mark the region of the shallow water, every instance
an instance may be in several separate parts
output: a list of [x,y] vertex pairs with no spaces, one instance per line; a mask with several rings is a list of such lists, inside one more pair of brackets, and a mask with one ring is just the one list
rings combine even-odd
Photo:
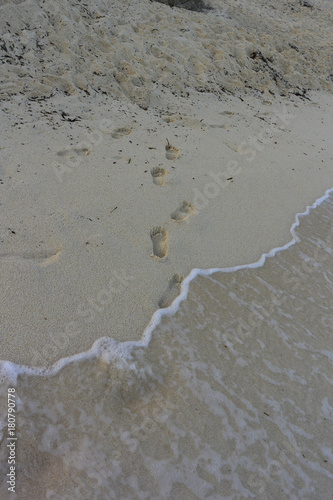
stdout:
[[[300,217],[300,226],[295,229],[299,241],[265,259],[265,263],[239,269],[215,272],[208,276],[198,276],[191,282],[186,300],[182,301],[173,316],[166,314],[152,332],[146,331],[147,342],[136,342],[118,357],[119,345],[110,350],[100,342],[100,355],[70,363],[52,377],[41,377],[21,370],[16,383],[17,405],[18,468],[17,485],[18,498],[30,499],[214,499],[281,498],[332,499],[333,475],[333,399],[333,341],[333,195],[331,194],[308,214]],[[8,471],[6,442],[7,430],[3,427],[1,473],[3,479]],[[10,498],[4,478],[1,498]],[[7,400],[3,397],[0,408],[5,409]]]

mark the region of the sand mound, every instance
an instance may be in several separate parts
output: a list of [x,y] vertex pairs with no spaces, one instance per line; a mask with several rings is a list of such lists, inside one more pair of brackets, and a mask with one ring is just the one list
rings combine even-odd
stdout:
[[0,71],[0,97],[5,98],[19,93],[36,98],[53,94],[100,93],[127,98],[144,108],[155,102],[165,86],[180,94],[192,89],[207,92],[246,92],[256,90],[283,94],[287,92],[302,93],[304,89],[332,90],[332,53],[333,35],[331,29],[333,18],[330,2],[310,3],[293,0],[287,3],[276,0],[240,0],[237,4],[231,0],[209,0],[209,9],[198,13],[184,8],[201,10],[201,2],[193,0],[162,0],[163,4],[146,0],[93,0],[87,5],[70,0],[55,3],[51,0],[0,0],[0,26],[1,32],[0,55],[2,63]]

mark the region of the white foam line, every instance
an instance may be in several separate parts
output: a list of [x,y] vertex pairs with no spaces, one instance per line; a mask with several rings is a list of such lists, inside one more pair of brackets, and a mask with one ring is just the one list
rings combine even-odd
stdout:
[[131,350],[136,347],[148,347],[153,332],[164,316],[171,316],[175,314],[178,309],[180,304],[187,298],[191,281],[198,276],[209,276],[217,272],[230,273],[243,269],[258,268],[263,266],[267,258],[275,256],[277,252],[287,249],[301,240],[294,229],[300,225],[300,218],[307,215],[329,197],[330,193],[333,192],[333,188],[327,189],[324,195],[315,201],[313,205],[307,206],[305,211],[296,215],[294,223],[290,229],[293,239],[283,246],[274,248],[270,252],[263,254],[257,262],[228,268],[193,269],[183,281],[181,287],[181,292],[168,308],[159,309],[154,313],[141,338],[139,341],[130,341],[120,342],[116,341],[110,337],[103,337],[94,342],[90,350],[65,358],[61,359],[48,368],[32,367],[22,365],[18,365],[9,361],[0,361],[0,375],[15,384],[19,374],[35,375],[42,376],[54,376],[64,367],[73,362],[78,362],[95,358],[104,358],[107,360],[124,360],[130,357]]

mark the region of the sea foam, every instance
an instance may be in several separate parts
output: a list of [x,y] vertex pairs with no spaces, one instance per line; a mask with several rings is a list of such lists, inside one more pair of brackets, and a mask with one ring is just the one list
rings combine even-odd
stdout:
[[313,210],[329,198],[333,188],[327,189],[324,195],[316,200],[312,205],[306,207],[304,212],[296,214],[295,221],[290,229],[293,239],[282,246],[274,248],[268,253],[264,253],[258,261],[254,263],[225,268],[219,268],[203,269],[197,268],[193,269],[183,281],[181,285],[181,292],[169,307],[156,310],[149,323],[145,329],[140,340],[136,341],[131,341],[119,342],[109,337],[103,337],[97,340],[89,350],[72,356],[60,359],[50,367],[32,367],[13,363],[9,361],[0,361],[0,379],[3,385],[14,385],[19,374],[42,376],[53,376],[70,363],[78,362],[95,358],[101,359],[107,363],[125,362],[131,358],[131,352],[133,348],[144,348],[148,347],[153,333],[156,328],[161,322],[162,318],[173,316],[178,310],[182,302],[187,298],[191,282],[199,276],[210,276],[218,272],[225,273],[233,273],[243,269],[253,269],[262,267],[265,263],[266,259],[272,258],[279,252],[285,251],[300,240],[296,230],[300,223],[301,218],[307,216]]

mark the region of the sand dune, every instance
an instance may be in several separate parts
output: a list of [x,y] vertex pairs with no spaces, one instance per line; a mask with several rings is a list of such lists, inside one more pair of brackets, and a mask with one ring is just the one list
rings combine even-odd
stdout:
[[332,12],[328,1],[306,2],[295,0],[284,2],[261,0],[243,0],[236,3],[231,0],[206,0],[210,9],[197,12],[190,10],[202,2],[165,0],[161,3],[144,0],[95,0],[86,5],[69,0],[60,3],[50,1],[33,0],[0,3],[0,28],[2,35],[0,54],[3,63],[0,68],[0,95],[3,99],[20,93],[35,99],[56,94],[69,95],[86,95],[105,94],[116,97],[124,96],[144,108],[157,102],[166,87],[180,95],[185,95],[189,89],[212,93],[265,91],[273,94],[302,93],[306,90],[332,90]]

